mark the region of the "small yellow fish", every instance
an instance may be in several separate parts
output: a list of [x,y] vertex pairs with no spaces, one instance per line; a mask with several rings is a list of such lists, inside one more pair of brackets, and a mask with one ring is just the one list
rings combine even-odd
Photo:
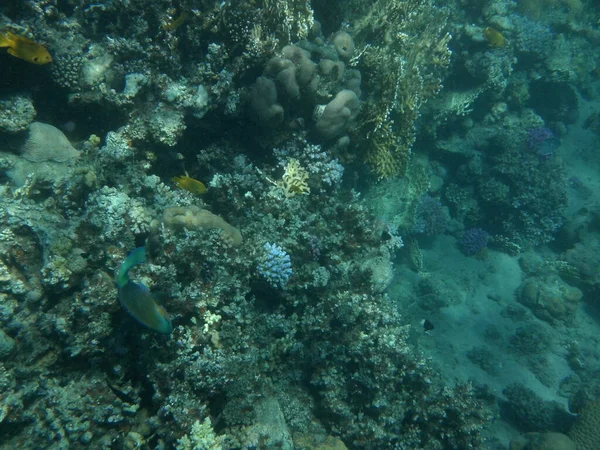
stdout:
[[186,190],[195,194],[203,194],[207,191],[207,187],[203,183],[190,177],[186,175],[184,176],[175,177],[171,180],[178,184],[179,188]]
[[163,25],[163,29],[169,31],[174,31],[178,29],[188,18],[189,17],[188,13],[184,12],[182,12],[178,18],[174,19],[172,18]]
[[17,35],[9,31],[0,32],[0,48],[4,47],[8,47],[7,53],[17,58],[22,59],[31,63],[41,65],[46,64],[52,61],[52,57],[45,47],[38,43],[25,37]]
[[495,48],[504,47],[507,43],[506,39],[501,32],[491,27],[486,27],[484,30],[484,36],[487,41],[489,46]]

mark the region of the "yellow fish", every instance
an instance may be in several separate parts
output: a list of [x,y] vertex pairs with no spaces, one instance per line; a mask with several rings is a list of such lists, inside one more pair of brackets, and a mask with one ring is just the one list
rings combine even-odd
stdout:
[[504,47],[507,43],[506,39],[501,32],[491,27],[486,27],[484,30],[484,36],[487,41],[489,46],[495,48]]
[[186,175],[184,176],[175,177],[171,180],[177,184],[179,188],[186,190],[195,194],[203,194],[207,191],[207,187],[203,183],[190,177]]
[[17,35],[9,31],[0,32],[0,48],[4,47],[8,47],[7,53],[17,58],[22,59],[31,63],[41,65],[46,64],[52,61],[52,57],[45,47],[38,43],[25,37]]
[[163,29],[169,31],[174,31],[178,29],[188,18],[188,13],[184,12],[180,14],[180,16],[176,19],[172,19],[168,21],[163,25]]

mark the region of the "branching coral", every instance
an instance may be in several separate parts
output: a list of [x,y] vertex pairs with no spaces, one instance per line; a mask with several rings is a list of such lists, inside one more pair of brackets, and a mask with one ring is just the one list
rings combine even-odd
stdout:
[[285,168],[284,174],[282,178],[278,183],[278,185],[282,190],[286,198],[293,197],[297,195],[306,195],[311,192],[307,184],[308,176],[308,172],[300,165],[298,161],[294,159],[290,159]]
[[314,17],[311,5],[310,0],[294,0],[290,1],[278,0],[263,0],[263,8],[265,13],[266,25],[275,32],[274,33],[280,41],[285,44],[299,41],[307,38],[309,32],[314,22]]
[[451,52],[448,47],[451,36],[444,31],[447,15],[445,10],[434,5],[430,0],[388,1],[379,0],[373,4],[365,19],[356,26],[355,41],[363,44],[363,49],[353,62],[358,64],[371,94],[360,118],[359,134],[367,137],[365,144],[366,158],[380,178],[405,173],[410,152],[415,139],[415,121],[419,116],[421,106],[440,91],[445,70],[449,66]]

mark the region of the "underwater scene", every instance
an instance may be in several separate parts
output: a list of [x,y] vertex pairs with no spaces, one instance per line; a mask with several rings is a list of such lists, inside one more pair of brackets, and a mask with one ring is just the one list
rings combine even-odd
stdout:
[[251,450],[600,450],[600,2],[589,0],[13,0],[0,2],[0,449]]

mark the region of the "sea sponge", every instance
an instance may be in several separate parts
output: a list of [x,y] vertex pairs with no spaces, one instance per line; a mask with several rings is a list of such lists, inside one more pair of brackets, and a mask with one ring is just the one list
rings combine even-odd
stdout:
[[319,63],[319,67],[320,73],[324,75],[333,80],[339,81],[343,79],[344,75],[345,68],[345,64],[341,61],[335,61],[328,59],[322,59]]
[[40,162],[53,161],[61,163],[71,161],[79,156],[79,152],[72,146],[70,142],[61,130],[51,125],[39,122],[33,122],[29,127],[29,134],[21,149],[21,153],[24,159],[34,162]]
[[171,207],[164,210],[163,215],[163,221],[166,226],[176,228],[185,228],[191,230],[200,228],[207,229],[221,229],[223,240],[228,243],[237,247],[242,243],[242,236],[239,230],[226,222],[224,219],[204,209],[192,205],[185,207]]
[[277,103],[277,90],[274,81],[266,77],[262,76],[258,77],[250,92],[250,103],[251,107],[258,116],[261,124],[271,127],[275,127],[283,123],[284,113],[283,107]]
[[282,50],[283,57],[293,62],[296,68],[296,77],[297,81],[300,86],[306,86],[311,80],[315,71],[316,67],[315,63],[310,58],[311,54],[307,51],[296,46],[290,45],[286,45]]
[[278,74],[276,79],[279,84],[283,87],[286,93],[290,98],[295,99],[300,98],[300,88],[297,82],[296,75],[296,67],[293,65],[283,70]]
[[355,48],[353,40],[351,36],[347,33],[343,31],[339,31],[333,38],[332,42],[338,53],[341,59],[348,60],[353,56]]
[[317,131],[320,136],[328,140],[339,136],[345,132],[347,125],[355,119],[358,114],[360,107],[360,102],[355,92],[350,90],[342,90],[327,104],[318,118],[316,124]]

